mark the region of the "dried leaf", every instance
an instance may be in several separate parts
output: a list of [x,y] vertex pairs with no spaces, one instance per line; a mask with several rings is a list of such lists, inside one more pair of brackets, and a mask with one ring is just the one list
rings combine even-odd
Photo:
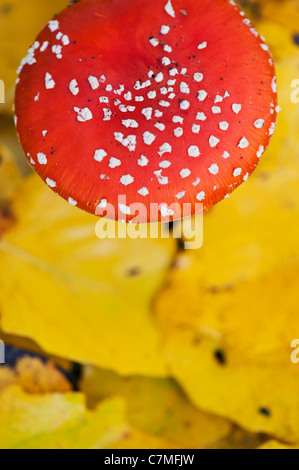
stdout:
[[29,393],[37,393],[41,394],[43,393],[64,392],[71,391],[72,388],[70,383],[60,371],[51,362],[43,363],[39,358],[23,357],[17,363],[16,368],[16,372],[18,376],[18,384],[23,390]]
[[60,393],[71,391],[71,385],[64,375],[55,367],[53,363],[49,361],[45,363],[40,360],[42,359],[25,356],[17,361],[15,368],[12,368],[8,366],[0,367],[0,391],[13,384],[17,384],[23,391],[33,394],[41,394],[57,392],[62,392]]

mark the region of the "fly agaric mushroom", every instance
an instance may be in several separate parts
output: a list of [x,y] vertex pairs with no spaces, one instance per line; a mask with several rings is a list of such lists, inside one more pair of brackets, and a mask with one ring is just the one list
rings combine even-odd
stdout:
[[[256,166],[274,131],[277,115],[277,100],[275,70],[267,45],[232,1],[220,0],[84,0],[73,4],[48,23],[22,62],[16,91],[15,110],[19,138],[31,165],[51,189],[74,205],[91,213],[101,215],[109,203],[117,212],[107,216],[129,222],[134,216],[130,209],[131,204],[143,204],[148,210],[141,222],[152,222],[171,215],[174,220],[181,217],[180,211],[167,209],[174,203],[180,208],[187,203],[202,203],[204,212],[228,195],[247,178]],[[153,219],[150,214],[150,203],[160,204],[160,214]],[[125,196],[127,204],[119,204],[119,195]]]

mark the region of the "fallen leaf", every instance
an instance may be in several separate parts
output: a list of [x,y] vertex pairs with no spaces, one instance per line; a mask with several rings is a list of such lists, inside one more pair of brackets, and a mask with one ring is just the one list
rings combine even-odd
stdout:
[[17,382],[17,378],[15,372],[10,367],[6,366],[1,366],[0,369],[0,392],[1,392],[6,388],[16,383]]
[[151,316],[151,305],[154,297],[164,279],[176,248],[175,242],[170,239],[111,239],[99,240],[95,235],[96,218],[70,206],[51,192],[34,174],[27,179],[14,197],[12,209],[16,219],[15,225],[0,241],[0,284],[1,323],[4,332],[31,338],[48,353],[80,362],[88,362],[126,374],[165,375],[165,368],[159,346],[160,339]]
[[33,341],[27,338],[20,336],[6,334],[5,335],[1,329],[1,314],[0,317],[0,338],[5,344],[6,348],[11,347],[15,348],[19,351],[21,355],[25,355],[29,353],[34,353],[46,359],[51,361],[55,366],[60,368],[65,371],[70,372],[73,367],[73,363],[66,359],[48,354],[48,355]]
[[284,444],[278,441],[273,440],[269,440],[271,441],[268,441],[264,444],[259,447],[260,450],[297,450],[299,449],[299,445],[296,445],[292,446]]
[[[204,244],[201,250],[182,254],[174,265],[165,288],[156,305],[156,323],[163,333],[164,353],[172,374],[178,381],[196,406],[232,420],[253,433],[264,432],[288,442],[299,442],[299,428],[298,367],[291,362],[291,343],[299,327],[298,315],[299,237],[299,157],[298,135],[299,107],[291,102],[291,82],[299,73],[299,56],[287,55],[294,52],[294,46],[281,49],[280,36],[271,43],[279,59],[277,66],[279,98],[282,109],[273,140],[254,175],[227,200],[218,205],[204,217]],[[265,2],[266,11],[261,8],[258,28],[270,43],[277,30],[277,14],[282,19],[278,23],[282,29],[288,27],[290,1],[277,12],[277,2]],[[299,21],[299,12],[292,8],[293,24]],[[292,41],[292,32],[288,29],[288,42]]]
[[21,176],[16,164],[14,157],[10,150],[4,145],[0,141],[0,203],[10,198],[20,183],[21,181]]
[[[202,448],[228,436],[232,430],[232,426],[228,421],[196,409],[189,403],[186,397],[173,380],[167,379],[157,379],[141,377],[131,377],[123,378],[112,372],[87,367],[84,371],[83,380],[81,386],[87,397],[90,406],[94,406],[102,400],[109,397],[120,396],[126,401],[129,422],[135,431],[131,444],[138,445],[136,441],[136,434],[137,430],[141,433],[151,437],[151,445],[158,439],[174,448]],[[146,445],[147,440],[140,440],[139,446]]]
[[61,393],[71,391],[72,388],[70,383],[60,371],[50,362],[43,363],[39,358],[23,357],[17,362],[16,371],[18,378],[18,385],[25,391],[32,394],[37,393],[41,394],[46,393],[60,392]]
[[33,394],[41,394],[59,392],[61,393],[71,391],[72,387],[70,383],[63,374],[55,367],[53,363],[49,361],[44,363],[41,359],[27,356],[25,356],[18,360],[14,368],[7,366],[0,367],[0,391],[13,384],[17,384],[23,391]]
[[214,444],[207,447],[208,449],[221,450],[251,450],[256,449],[264,443],[266,438],[262,435],[250,433],[239,428],[234,427],[232,431],[229,435],[224,438],[217,441]]
[[28,395],[16,386],[7,388],[1,393],[0,408],[0,449],[100,449],[122,440],[129,430],[124,418],[125,410],[122,400],[117,399],[104,401],[94,412],[87,411],[85,407],[84,395],[75,393],[39,395]]
[[[0,66],[1,74],[0,78],[4,81],[5,85],[6,99],[6,109],[10,111],[14,95],[14,84],[17,77],[16,72],[22,60],[26,55],[30,45],[34,42],[35,38],[44,25],[52,18],[52,16],[67,6],[68,2],[65,0],[48,0],[41,2],[37,0],[26,0],[26,2],[19,0],[7,0],[0,3]],[[3,109],[4,105],[0,105]]]

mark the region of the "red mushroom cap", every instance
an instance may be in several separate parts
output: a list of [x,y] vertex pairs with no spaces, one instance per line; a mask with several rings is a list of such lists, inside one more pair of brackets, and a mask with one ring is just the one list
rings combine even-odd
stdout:
[[[75,206],[101,216],[110,204],[116,213],[108,212],[108,217],[128,221],[135,216],[130,209],[131,204],[143,204],[147,210],[141,221],[153,222],[171,215],[174,219],[181,218],[183,204],[190,203],[192,215],[196,203],[202,203],[204,212],[230,193],[247,178],[256,166],[274,131],[277,114],[276,78],[272,60],[267,45],[232,1],[218,0],[83,0],[72,5],[50,21],[40,34],[22,63],[16,91],[15,108],[18,136],[31,165],[50,188]],[[160,204],[159,214],[152,217],[150,209],[151,203]],[[124,197],[123,204],[119,204],[119,196]]]

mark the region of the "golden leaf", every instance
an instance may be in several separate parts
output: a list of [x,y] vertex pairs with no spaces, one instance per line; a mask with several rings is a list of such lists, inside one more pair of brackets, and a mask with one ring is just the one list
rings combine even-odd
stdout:
[[274,440],[269,440],[271,441],[268,441],[264,444],[259,447],[259,449],[264,450],[297,450],[299,449],[299,445],[290,446]]
[[0,392],[4,390],[6,388],[16,383],[17,382],[17,378],[15,373],[10,367],[6,366],[1,366],[0,369]]
[[[283,440],[295,443],[299,441],[299,422],[298,367],[291,362],[291,343],[299,329],[298,306],[299,248],[299,153],[298,136],[299,106],[291,102],[291,82],[299,73],[298,51],[293,57],[294,47],[282,48],[279,35],[272,43],[273,51],[279,58],[277,65],[279,97],[282,110],[273,140],[256,171],[245,185],[239,188],[231,197],[210,211],[204,218],[204,245],[201,250],[181,255],[156,306],[156,320],[164,335],[164,354],[171,367],[171,372],[198,407],[233,420],[252,432],[265,432]],[[261,9],[261,22],[256,25],[270,43],[278,28],[287,28],[291,2],[286,2],[286,7],[278,11],[276,2],[266,2],[266,10]],[[294,25],[299,23],[299,14],[293,7],[292,12]],[[291,43],[292,35],[289,29],[285,29],[283,37]],[[275,23],[270,19],[275,10]]]
[[165,375],[165,370],[159,347],[159,336],[152,321],[150,308],[154,296],[165,276],[175,250],[175,241],[168,239],[112,239],[98,240],[95,235],[96,218],[70,206],[51,192],[35,175],[27,179],[15,196],[12,209],[16,219],[15,225],[0,241],[1,284],[0,299],[3,331],[32,339],[47,352],[62,357],[95,364],[125,374],[142,373],[148,375]]
[[35,38],[41,29],[52,16],[67,6],[68,2],[65,0],[53,0],[49,1],[27,0],[25,2],[21,0],[8,0],[0,3],[0,66],[1,74],[0,79],[4,81],[6,98],[7,109],[10,109],[14,95],[14,84],[17,77],[16,72],[22,60],[26,55],[30,45],[34,42]]
[[21,177],[16,164],[14,157],[8,148],[4,145],[0,143],[0,203],[7,199],[11,197],[14,192],[21,181]]
[[76,393],[37,395],[28,395],[15,386],[4,389],[0,396],[0,449],[97,449],[105,448],[123,439],[129,431],[124,417],[125,409],[122,400],[116,399],[103,402],[93,413],[86,410],[83,395]]
[[[82,389],[87,396],[89,405],[93,406],[101,400],[108,397],[121,396],[127,402],[128,420],[134,430],[133,436],[134,440],[129,445],[138,445],[136,441],[136,431],[151,437],[151,446],[158,438],[172,448],[202,448],[228,436],[232,430],[232,426],[228,421],[196,409],[190,404],[185,396],[172,379],[157,379],[141,377],[132,377],[122,378],[113,372],[105,371],[89,367],[85,369]],[[146,440],[141,440],[139,446],[145,445]]]

